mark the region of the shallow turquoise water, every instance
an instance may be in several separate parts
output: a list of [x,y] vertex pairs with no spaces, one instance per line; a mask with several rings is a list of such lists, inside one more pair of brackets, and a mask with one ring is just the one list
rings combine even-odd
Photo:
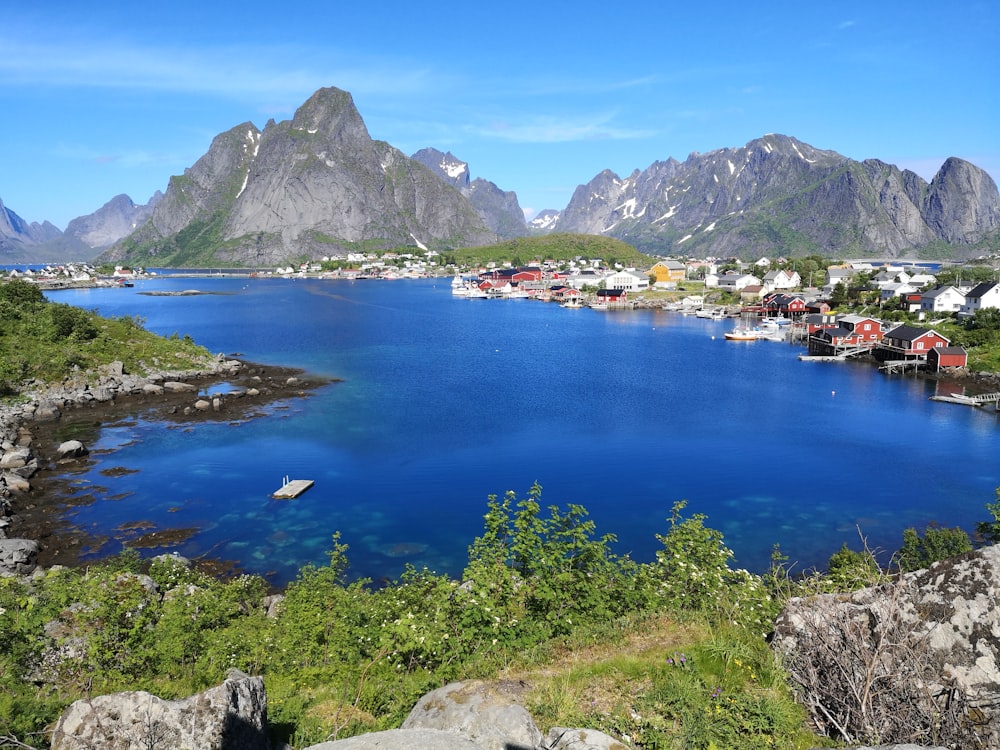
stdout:
[[[935,386],[916,379],[883,376],[867,364],[800,363],[798,347],[771,342],[726,342],[721,334],[733,325],[661,312],[569,310],[530,300],[487,301],[452,298],[447,281],[356,281],[190,278],[141,281],[132,289],[60,291],[49,297],[114,315],[140,315],[154,332],[189,334],[208,349],[345,379],[308,398],[279,405],[270,417],[245,423],[169,428],[142,420],[105,429],[82,485],[97,501],[67,511],[75,524],[110,534],[123,523],[143,519],[165,527],[197,527],[199,531],[175,550],[184,555],[224,557],[282,584],[305,562],[323,563],[333,532],[342,531],[355,576],[396,578],[407,563],[457,575],[480,528],[488,494],[543,485],[543,504],[582,503],[600,531],[618,535],[618,550],[651,560],[673,503],[682,498],[724,534],[741,567],[764,569],[775,542],[801,568],[822,564],[844,541],[857,548],[859,527],[871,546],[890,552],[899,546],[903,528],[935,522],[972,528],[1000,483],[1000,423],[994,415],[928,400]],[[284,476],[315,479],[315,487],[291,503],[268,498]],[[201,296],[151,297],[140,292],[167,289],[221,292]],[[100,473],[113,466],[136,470],[119,477]],[[112,540],[94,555],[118,552],[121,542]]]

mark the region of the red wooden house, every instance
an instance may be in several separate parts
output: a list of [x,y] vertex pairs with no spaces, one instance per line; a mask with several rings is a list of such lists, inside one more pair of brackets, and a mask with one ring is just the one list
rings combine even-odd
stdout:
[[530,267],[517,269],[516,273],[513,276],[513,281],[522,282],[541,281],[543,277],[543,272],[540,268]]
[[601,289],[596,292],[596,303],[611,306],[618,305],[622,305],[626,302],[628,294],[627,290],[621,289]]
[[801,321],[806,327],[807,332],[810,336],[823,329],[828,328],[834,328],[838,327],[837,314],[825,314],[811,313],[802,317]]
[[870,317],[850,314],[838,316],[838,325],[851,331],[853,337],[856,343],[875,342],[882,340],[884,333],[882,322]]
[[794,318],[800,317],[807,313],[807,307],[805,301],[801,296],[775,292],[766,295],[762,301],[762,305],[769,315],[773,315]]
[[875,350],[875,356],[879,361],[926,360],[930,349],[949,346],[950,340],[933,330],[903,324],[885,333],[882,341]]
[[927,355],[927,367],[935,371],[939,371],[945,368],[964,368],[967,364],[967,354],[965,348],[958,346],[945,346],[943,347],[935,347],[930,350]]
[[579,290],[569,286],[561,285],[554,285],[550,287],[549,292],[553,300],[563,300],[573,298],[579,298],[583,296],[583,293]]

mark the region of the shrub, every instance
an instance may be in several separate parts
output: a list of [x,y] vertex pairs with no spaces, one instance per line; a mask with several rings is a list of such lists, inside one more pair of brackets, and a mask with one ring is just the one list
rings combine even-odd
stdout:
[[968,534],[959,527],[945,528],[932,524],[927,526],[922,538],[914,528],[906,528],[903,533],[903,544],[896,556],[896,563],[899,569],[904,572],[917,570],[929,567],[932,563],[960,555],[973,550],[973,546]]
[[851,591],[873,585],[880,582],[883,574],[874,556],[867,548],[863,551],[850,550],[845,541],[840,550],[832,555],[829,559],[827,567],[827,582],[837,591]]
[[674,504],[669,519],[670,529],[666,535],[655,535],[664,548],[657,551],[653,571],[657,586],[656,596],[661,602],[678,609],[705,610],[713,608],[726,587],[730,572],[728,565],[733,556],[732,550],[725,546],[722,533],[704,526],[705,514],[696,514],[686,519],[681,515],[688,501],[682,500]]

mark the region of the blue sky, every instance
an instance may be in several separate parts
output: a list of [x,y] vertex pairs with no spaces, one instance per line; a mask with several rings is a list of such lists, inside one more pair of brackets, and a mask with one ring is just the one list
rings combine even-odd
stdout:
[[285,3],[270,1],[137,3],[48,0],[36,11],[11,3],[0,22],[0,200],[27,221],[50,221],[60,228],[123,192],[141,204],[204,154],[214,136],[248,120],[262,128],[269,118],[285,120],[319,87],[336,86],[350,92],[371,134],[409,154],[429,145],[469,162],[471,173],[516,192],[525,211],[565,207],[575,188],[608,167],[622,176],[659,160],[743,144],[768,132],[782,133],[855,159],[878,158],[930,178],[949,155],[968,159],[1000,180],[1000,3],[891,0],[827,3],[648,2],[589,4],[576,2],[490,3],[461,2]]

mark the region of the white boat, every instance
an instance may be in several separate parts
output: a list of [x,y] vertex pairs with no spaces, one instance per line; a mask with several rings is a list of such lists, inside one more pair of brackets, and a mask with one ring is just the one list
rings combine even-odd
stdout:
[[784,332],[777,323],[762,321],[760,325],[753,325],[746,323],[737,326],[731,331],[724,333],[724,338],[728,340],[755,340],[762,339],[779,341],[784,339]]
[[570,297],[564,301],[561,305],[561,307],[571,309],[576,309],[584,307],[582,299],[579,297]]
[[716,320],[721,320],[727,318],[726,310],[723,308],[704,308],[704,307],[695,311],[695,316],[700,318]]
[[760,338],[755,330],[742,327],[738,327],[724,333],[724,338],[727,340],[750,341],[756,340]]

